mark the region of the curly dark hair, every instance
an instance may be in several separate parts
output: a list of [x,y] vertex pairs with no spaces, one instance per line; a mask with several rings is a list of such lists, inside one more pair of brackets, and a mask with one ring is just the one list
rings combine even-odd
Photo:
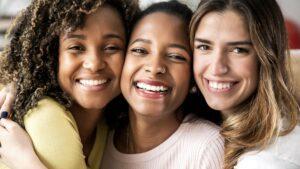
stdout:
[[137,1],[133,0],[33,0],[30,5],[17,16],[11,29],[9,30],[8,35],[11,38],[9,43],[1,54],[0,67],[0,83],[7,83],[13,81],[17,84],[17,94],[14,106],[14,112],[13,119],[23,126],[23,117],[27,111],[35,106],[39,100],[46,96],[51,97],[66,107],[70,107],[71,103],[71,99],[59,86],[57,78],[59,39],[59,36],[66,31],[73,31],[84,26],[86,15],[90,14],[104,4],[108,4],[117,9],[125,23],[125,27],[129,27],[131,19],[135,13],[139,10]]

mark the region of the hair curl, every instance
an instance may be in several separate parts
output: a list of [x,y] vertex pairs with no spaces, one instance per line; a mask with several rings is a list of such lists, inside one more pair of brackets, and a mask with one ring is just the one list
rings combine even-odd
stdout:
[[[251,40],[256,51],[259,64],[259,73],[258,86],[256,92],[245,101],[223,121],[221,134],[225,137],[225,160],[224,169],[232,169],[237,162],[239,157],[243,154],[253,149],[258,149],[260,150],[271,144],[275,137],[289,133],[298,124],[299,108],[293,94],[294,92],[290,74],[291,74],[289,58],[287,37],[282,14],[278,5],[275,0],[202,0],[199,5],[192,19],[190,26],[191,34],[190,34],[192,46],[195,36],[196,30],[202,18],[209,12],[223,12],[227,10],[232,10],[244,17],[244,22],[248,28]],[[284,126],[282,120],[287,121]]]
[[11,39],[10,42],[1,54],[0,67],[0,71],[1,83],[7,83],[13,81],[17,84],[17,94],[14,106],[14,120],[23,126],[23,117],[28,110],[36,106],[37,102],[45,96],[49,96],[53,98],[63,105],[67,107],[71,106],[71,100],[65,92],[60,89],[57,78],[59,40],[59,36],[67,31],[73,31],[84,26],[86,14],[87,15],[95,11],[104,4],[108,4],[117,9],[117,10],[123,18],[126,27],[128,27],[135,12],[138,11],[138,2],[134,0],[47,0],[33,0],[30,5],[17,16],[11,29],[9,30],[8,35]]

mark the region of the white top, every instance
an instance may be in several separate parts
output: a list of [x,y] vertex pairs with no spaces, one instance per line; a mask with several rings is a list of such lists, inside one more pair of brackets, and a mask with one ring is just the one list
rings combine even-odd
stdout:
[[102,169],[221,169],[223,164],[224,144],[223,139],[219,133],[219,127],[208,121],[193,118],[192,116],[188,116],[175,132],[166,140],[164,142],[153,149],[143,153],[135,154],[125,154],[118,151],[113,143],[113,138],[114,132],[109,133],[108,143],[102,159]]
[[300,169],[300,126],[296,126],[296,127],[292,132],[287,135],[280,137],[271,145],[268,148],[261,151],[252,151],[247,153],[241,157],[234,169]]

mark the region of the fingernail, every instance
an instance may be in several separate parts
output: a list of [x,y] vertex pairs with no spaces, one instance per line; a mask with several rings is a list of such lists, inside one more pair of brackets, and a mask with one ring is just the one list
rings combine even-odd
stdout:
[[6,111],[2,111],[1,114],[0,119],[3,118],[7,118],[8,116],[8,112]]

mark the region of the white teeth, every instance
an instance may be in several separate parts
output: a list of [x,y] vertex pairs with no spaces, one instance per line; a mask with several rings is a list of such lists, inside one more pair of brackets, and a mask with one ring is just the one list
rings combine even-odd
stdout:
[[135,85],[139,88],[150,91],[157,92],[165,92],[169,89],[167,87],[161,86],[155,86],[144,83],[138,83]]
[[232,87],[233,83],[226,83],[222,82],[222,83],[219,82],[209,81],[209,86],[212,88],[219,90],[226,89],[230,89]]
[[83,80],[79,80],[79,83],[85,86],[94,86],[103,84],[107,82],[107,79],[97,80],[93,80],[81,79]]

